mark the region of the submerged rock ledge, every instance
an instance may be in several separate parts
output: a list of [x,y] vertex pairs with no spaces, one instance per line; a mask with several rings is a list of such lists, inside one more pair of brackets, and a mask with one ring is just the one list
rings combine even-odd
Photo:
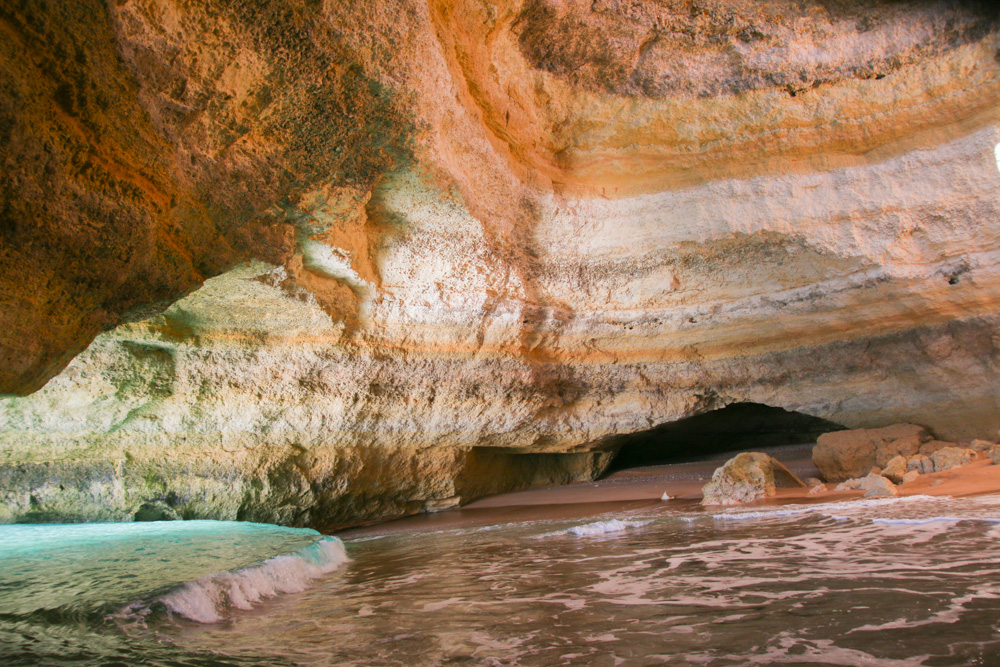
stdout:
[[452,506],[487,493],[598,476],[613,458],[620,437],[743,401],[784,408],[852,428],[916,422],[947,439],[995,438],[1000,422],[997,332],[1000,326],[1000,19],[987,3],[793,2],[618,3],[536,0],[367,2],[90,0],[72,5],[17,3],[1,11],[0,102],[0,392],[0,521],[128,519],[139,517],[237,518],[330,528]]

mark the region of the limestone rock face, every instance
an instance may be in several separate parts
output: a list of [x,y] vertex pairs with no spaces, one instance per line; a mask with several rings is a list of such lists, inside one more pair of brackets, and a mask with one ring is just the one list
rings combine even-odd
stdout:
[[[989,4],[722,0],[644,3],[579,0],[379,0],[332,2],[305,0],[83,0],[79,2],[10,2],[0,14],[0,389],[0,458],[8,516],[128,518],[137,512],[250,518],[320,526],[342,525],[439,507],[498,489],[591,476],[606,466],[614,438],[741,401],[786,408],[855,428],[918,420],[943,438],[995,438],[1000,422],[997,333],[1000,323],[999,31]],[[911,455],[909,440],[867,464]]]
[[0,467],[0,522],[55,522],[193,519],[243,520],[312,527],[328,530],[448,507],[479,496],[542,484],[564,484],[592,477],[607,464],[607,455],[514,455],[491,449],[442,449],[429,451],[400,447],[371,450],[360,448],[319,448],[308,450],[283,443],[265,447],[251,437],[238,444],[234,438],[227,445],[204,440],[176,443],[164,438],[147,440],[137,447],[135,434],[120,438],[93,439],[76,444],[88,458],[33,461]]
[[27,393],[40,387],[103,330],[160,309],[239,260],[251,256],[281,262],[289,256],[295,231],[280,210],[284,202],[330,182],[365,187],[408,152],[409,117],[382,89],[318,20],[319,8],[306,3],[205,1],[185,8],[183,3],[147,1],[105,3],[100,0],[49,3],[13,2],[0,11],[4,37],[0,57],[4,84],[0,102],[0,268],[0,308],[4,316],[0,342],[0,392]]

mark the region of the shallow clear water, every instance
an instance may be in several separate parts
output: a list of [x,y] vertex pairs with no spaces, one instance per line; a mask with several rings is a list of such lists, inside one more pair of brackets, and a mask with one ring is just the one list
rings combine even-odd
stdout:
[[[344,541],[351,560],[311,580],[305,591],[271,597],[247,610],[219,605],[220,623],[194,623],[161,604],[138,604],[107,619],[81,625],[1,614],[2,640],[10,636],[23,664],[69,663],[59,652],[81,656],[77,664],[144,664],[479,665],[772,665],[1000,665],[1000,495],[965,499],[917,498],[715,512],[673,502],[627,514],[570,522],[539,522],[422,533],[391,534]],[[4,600],[17,595],[4,587]]]
[[[314,580],[346,562],[339,539],[323,537],[315,531],[249,523],[208,521],[140,523],[0,526],[0,664],[107,664],[104,660],[125,660],[129,665],[148,652],[166,660],[194,658],[198,652],[172,649],[160,656],[160,639],[147,630],[182,614],[191,620],[216,621],[238,609],[248,609],[284,592],[301,592]],[[127,631],[142,626],[145,636],[132,638]]]
[[190,581],[212,572],[240,568],[268,558],[278,553],[292,552],[315,543],[319,534],[314,531],[290,529],[261,524],[209,521],[139,523],[0,526],[0,614],[15,614],[59,610],[86,615],[116,602],[123,602],[161,588]]

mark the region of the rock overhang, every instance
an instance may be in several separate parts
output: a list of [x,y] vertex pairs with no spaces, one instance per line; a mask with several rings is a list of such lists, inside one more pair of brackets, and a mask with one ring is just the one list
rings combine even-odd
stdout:
[[[631,16],[617,3],[465,2],[358,3],[220,2],[202,8],[149,0],[122,3],[69,22],[100,27],[74,66],[41,65],[51,82],[28,97],[8,98],[18,156],[72,134],[74,155],[95,155],[88,169],[62,157],[43,169],[6,170],[22,187],[5,195],[25,219],[44,219],[36,191],[46,168],[66,185],[52,191],[62,226],[81,233],[53,242],[45,226],[5,231],[5,391],[35,390],[102,328],[131,320],[100,336],[43,390],[0,406],[7,461],[146,458],[217,459],[251,480],[266,480],[272,466],[288,466],[309,492],[350,479],[378,506],[379,457],[413,471],[422,457],[441,462],[423,490],[384,508],[387,516],[453,498],[459,470],[483,469],[467,453],[494,446],[498,456],[599,454],[608,439],[744,400],[785,408],[855,427],[916,420],[949,437],[995,436],[998,215],[997,17],[978,5],[927,2],[907,11],[896,3],[707,3],[693,15],[678,2],[645,7],[664,15]],[[13,34],[3,67],[26,90],[32,72],[18,61],[61,16],[12,9],[2,19]],[[94,173],[138,179],[127,216],[95,216],[79,205],[99,195],[114,205],[123,190]],[[84,101],[119,86],[107,110],[63,98],[77,71],[98,73]],[[118,252],[104,241],[135,217],[149,239]],[[600,457],[550,466],[551,480],[595,473],[606,461]],[[45,134],[30,120],[54,106],[63,110]],[[113,148],[132,135],[147,137],[140,148]],[[126,104],[138,121],[114,127]],[[590,43],[605,34],[609,56]],[[76,37],[53,33],[68,49]]]

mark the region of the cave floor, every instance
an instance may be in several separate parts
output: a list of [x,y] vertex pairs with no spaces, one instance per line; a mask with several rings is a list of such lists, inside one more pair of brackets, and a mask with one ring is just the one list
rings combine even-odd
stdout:
[[[731,451],[672,463],[616,471],[599,480],[552,487],[543,487],[484,497],[459,508],[408,517],[376,525],[352,528],[336,534],[343,538],[458,529],[524,522],[578,519],[637,510],[664,502],[661,498],[665,492],[676,509],[698,508],[702,496],[701,489],[710,480],[714,470],[739,452]],[[964,496],[1000,492],[1000,468],[987,458],[957,469],[920,476],[917,480],[899,487],[900,495]],[[806,489],[778,488],[776,496],[756,501],[753,505],[772,505],[828,502],[860,498],[863,491],[835,491],[828,485],[829,490],[811,495]],[[755,449],[774,456],[803,480],[820,476],[811,459],[813,443]]]
[[[371,526],[354,528],[338,532],[339,537],[353,538],[367,535],[463,528],[506,523],[548,520],[574,519],[638,509],[660,503],[664,493],[670,496],[672,503],[696,506],[701,498],[701,488],[710,480],[714,470],[739,452],[731,451],[700,457],[692,457],[676,462],[616,471],[598,480],[561,486],[543,487],[484,497],[459,508],[409,517]],[[811,461],[812,443],[755,449],[775,457],[801,478],[816,477],[819,473]]]

